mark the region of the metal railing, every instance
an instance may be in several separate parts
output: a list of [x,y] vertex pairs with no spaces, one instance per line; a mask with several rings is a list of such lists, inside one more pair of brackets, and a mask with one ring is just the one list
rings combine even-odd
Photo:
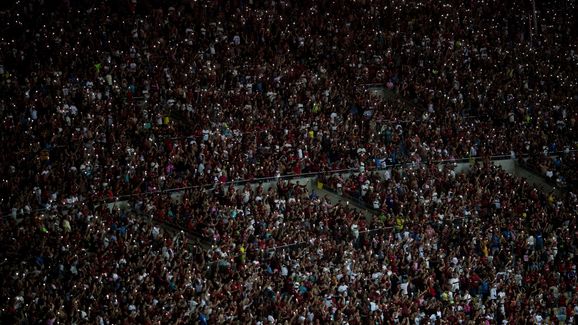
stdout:
[[[215,182],[210,184],[198,185],[155,190],[138,193],[119,195],[109,199],[97,199],[90,201],[81,201],[71,204],[56,205],[56,207],[65,209],[90,202],[96,205],[103,204],[111,204],[136,198],[145,196],[167,194],[198,189],[210,189],[216,187]],[[285,180],[289,180],[307,178],[314,178],[322,175],[326,176],[328,175],[360,172],[359,167],[335,170],[330,170],[296,174],[291,173],[279,176],[274,176],[237,180],[219,183],[224,186],[238,186],[248,184],[255,184]],[[433,165],[460,163],[466,163],[472,160],[477,161],[482,161],[488,159],[491,161],[504,160],[508,160],[513,159],[509,153],[504,155],[497,155],[486,157],[470,157],[453,159],[437,160],[425,163],[418,163],[422,165]],[[413,167],[417,164],[414,162],[405,162],[382,167],[378,167],[374,165],[365,166],[365,171],[368,172],[384,170],[388,168],[396,168]],[[549,153],[550,158],[563,154],[567,153],[563,151]],[[46,211],[48,208],[38,208],[29,213],[36,213]],[[517,156],[516,159],[525,158],[530,155],[526,154]],[[1,213],[1,217],[10,216],[10,212]],[[578,150],[569,150],[573,153],[578,151]],[[18,211],[17,215],[25,214]]]

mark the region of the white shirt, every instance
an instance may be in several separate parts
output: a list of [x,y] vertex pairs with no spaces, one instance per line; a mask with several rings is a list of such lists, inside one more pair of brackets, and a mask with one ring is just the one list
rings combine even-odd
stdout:
[[493,300],[497,299],[497,289],[496,287],[492,287],[490,290],[490,299]]
[[459,291],[459,279],[457,278],[451,278],[449,281],[450,286],[451,284],[451,290],[454,292]]
[[410,283],[406,282],[400,285],[401,290],[404,295],[407,295],[408,293],[408,284]]

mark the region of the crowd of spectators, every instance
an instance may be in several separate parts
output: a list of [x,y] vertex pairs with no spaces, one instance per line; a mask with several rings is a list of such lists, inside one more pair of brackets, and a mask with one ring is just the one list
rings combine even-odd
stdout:
[[[132,201],[130,210],[110,210],[105,207],[68,210],[64,215],[57,213],[36,214],[19,222],[2,223],[4,253],[1,304],[3,321],[10,323],[93,323],[105,324],[126,323],[238,323],[242,324],[345,323],[349,324],[426,323],[573,323],[578,315],[576,266],[577,260],[576,196],[561,197],[539,191],[526,182],[488,163],[474,165],[468,173],[454,174],[451,168],[409,168],[392,170],[389,177],[366,176],[386,194],[382,213],[367,220],[344,203],[333,204],[299,184],[290,185],[282,181],[268,191],[247,187],[225,194],[220,191],[205,193],[204,206],[191,216],[162,204],[156,207],[153,200]],[[152,221],[161,216],[178,219],[185,218],[208,223],[206,234],[212,242],[208,248],[188,240],[184,233],[167,234]],[[201,194],[187,191],[182,200]],[[352,179],[359,180],[364,175],[355,175]]]
[[[577,59],[575,17],[570,2],[541,7],[535,31],[524,17],[532,12],[519,1],[419,2],[395,0],[390,4],[368,1],[318,1],[313,4],[299,1],[182,2],[166,8],[149,1],[120,3],[104,1],[96,5],[50,1],[33,1],[2,11],[1,87],[2,149],[1,212],[16,214],[65,203],[225,181],[351,168],[375,164],[453,159],[487,155],[523,156],[576,150]],[[373,95],[366,85],[377,83],[400,95],[389,101]]]
[[547,155],[547,154],[528,157],[528,159],[523,161],[522,165],[541,176],[550,184],[553,186],[571,191],[576,194],[578,183],[578,166],[577,151],[560,154],[552,157]]
[[[537,1],[535,11],[527,1],[374,1],[370,0],[272,1],[79,1],[35,0],[0,4],[0,161],[1,323],[151,324],[164,323],[320,323],[377,324],[574,322],[578,316],[576,270],[578,201],[576,189],[578,28],[574,1]],[[558,194],[543,192],[484,161],[462,175],[448,166],[440,170],[434,162],[493,155],[521,158],[565,189]],[[364,201],[378,213],[368,218],[345,202],[333,203],[303,185],[282,180],[281,175],[320,173],[323,185]],[[277,185],[267,188],[251,181],[277,176]],[[110,210],[103,203],[128,200],[128,208]],[[358,171],[348,178],[334,172],[351,169]],[[166,189],[185,188],[178,199]],[[373,168],[409,163],[377,173]],[[235,187],[233,181],[248,181],[245,187]],[[190,232],[204,240],[191,242]],[[185,232],[162,227],[165,222]]]

